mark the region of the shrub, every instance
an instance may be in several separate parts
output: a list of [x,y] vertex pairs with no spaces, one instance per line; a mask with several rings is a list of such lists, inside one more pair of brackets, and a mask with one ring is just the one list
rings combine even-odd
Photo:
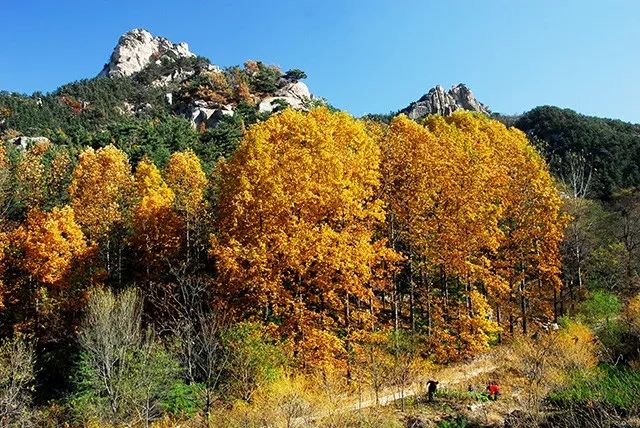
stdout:
[[178,382],[179,366],[175,360],[149,333],[144,334],[141,328],[141,317],[142,303],[135,290],[126,290],[117,295],[109,291],[97,289],[90,292],[85,318],[80,328],[79,341],[82,349],[76,381],[77,390],[71,401],[73,407],[80,418],[86,422],[90,421],[116,423],[138,421],[148,422],[161,416],[162,404],[178,410],[173,393]]
[[625,310],[625,316],[627,320],[629,326],[629,330],[631,334],[635,335],[640,337],[640,292],[636,296],[630,299]]
[[608,323],[613,318],[618,315],[621,309],[621,304],[618,298],[614,294],[603,291],[595,291],[591,296],[580,305],[579,312],[579,318],[583,319],[589,325],[594,326],[604,322]]
[[202,397],[205,386],[197,383],[191,384],[187,384],[181,381],[176,381],[170,384],[165,396],[162,400],[161,405],[162,409],[171,414],[181,418],[193,418],[202,408]]
[[21,338],[6,339],[0,343],[0,426],[21,426],[28,416],[34,379],[34,363],[35,355],[33,346]]
[[284,79],[291,81],[297,81],[302,80],[307,78],[307,76],[305,72],[301,70],[296,68],[297,69],[291,69],[286,72],[284,76]]
[[323,419],[317,426],[324,428],[350,427],[359,428],[376,428],[380,427],[391,428],[402,428],[404,425],[395,414],[392,408],[378,407],[377,408],[367,409],[355,412],[354,411],[339,413],[335,414]]
[[514,384],[522,390],[521,399],[525,410],[531,414],[536,414],[539,410],[542,400],[551,389],[558,388],[566,383],[571,373],[582,370],[587,370],[595,367],[598,361],[596,355],[597,346],[592,331],[582,324],[566,321],[559,332],[544,335],[537,339],[522,338],[514,343],[507,358],[507,366],[515,376]]
[[608,365],[602,365],[596,369],[574,372],[568,385],[554,390],[549,396],[552,401],[563,406],[593,402],[636,413],[640,410],[640,406],[637,400],[640,395],[640,371]]
[[230,327],[224,336],[223,340],[228,353],[228,358],[225,371],[223,375],[223,388],[228,394],[228,398],[249,401],[257,389],[275,381],[281,376],[285,360],[284,355],[280,347],[260,323],[243,322]]
[[253,92],[263,93],[267,94],[274,93],[278,88],[280,79],[282,76],[282,72],[277,67],[265,65],[261,62],[257,62],[258,71],[249,76],[249,84]]
[[436,424],[436,428],[465,428],[470,426],[469,422],[463,415],[457,415],[459,416],[452,417],[442,420]]

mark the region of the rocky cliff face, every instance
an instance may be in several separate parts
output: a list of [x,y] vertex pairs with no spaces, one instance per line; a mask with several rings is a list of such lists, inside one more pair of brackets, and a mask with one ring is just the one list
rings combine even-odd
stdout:
[[[186,43],[176,44],[162,37],[157,37],[143,29],[134,29],[121,36],[108,62],[98,77],[130,77],[140,84],[161,88],[166,91],[166,101],[172,111],[189,119],[194,127],[214,127],[225,117],[233,116],[241,98],[260,113],[269,113],[279,110],[285,105],[298,109],[305,109],[310,101],[314,98],[307,87],[303,82],[289,78],[274,66],[267,66],[259,62],[248,61],[239,76],[237,70],[225,70],[190,52]],[[127,101],[120,109],[124,113],[135,114],[145,108]],[[239,98],[239,89],[242,84],[245,92]],[[269,79],[270,85],[260,85]]]
[[312,97],[308,88],[304,83],[300,81],[288,83],[285,86],[277,90],[273,96],[267,97],[261,100],[258,107],[260,112],[271,112],[277,107],[279,99],[295,109],[299,109],[304,108],[305,103],[309,101]]
[[467,86],[463,84],[459,84],[446,91],[439,85],[430,90],[417,101],[412,103],[400,112],[412,119],[419,119],[432,114],[449,115],[457,110],[467,110],[489,114],[490,110],[476,99],[473,94]]
[[184,43],[175,44],[163,37],[155,37],[150,33],[143,29],[134,29],[121,36],[112,54],[109,62],[104,67],[99,76],[115,77],[126,76],[130,76],[141,71],[152,62],[160,61],[164,58],[175,60],[179,58],[186,58],[195,57],[195,55],[189,51],[188,45]]

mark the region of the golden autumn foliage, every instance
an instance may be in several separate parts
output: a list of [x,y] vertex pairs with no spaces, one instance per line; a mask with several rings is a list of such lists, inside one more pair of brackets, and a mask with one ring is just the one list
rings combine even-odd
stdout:
[[53,155],[47,176],[47,184],[48,198],[51,203],[67,202],[68,196],[67,192],[69,187],[73,170],[73,161],[69,152],[64,149],[58,149]]
[[136,192],[134,198],[136,202],[133,209],[132,224],[134,233],[132,239],[135,246],[142,254],[144,263],[148,274],[151,267],[158,267],[172,257],[179,247],[182,235],[180,220],[173,207],[175,198],[174,193],[163,180],[157,167],[147,159],[143,159],[138,165],[134,176]]
[[390,243],[405,254],[410,285],[412,329],[422,319],[436,355],[445,359],[486,348],[492,336],[499,332],[501,305],[513,324],[518,315],[526,332],[526,318],[549,319],[553,292],[559,284],[559,244],[562,238],[563,220],[560,213],[561,201],[544,161],[530,145],[525,135],[483,115],[457,111],[449,117],[430,116],[420,125],[401,115],[395,118],[388,127],[369,125],[369,132],[378,140],[383,152],[383,195],[388,208],[386,228]]
[[184,225],[184,240],[186,244],[186,260],[189,261],[194,251],[194,246],[200,232],[207,220],[207,206],[205,198],[205,192],[208,185],[208,180],[204,172],[200,161],[193,151],[189,150],[182,152],[176,152],[170,158],[164,170],[165,179],[168,186],[175,196],[174,201],[174,207]]
[[245,102],[250,105],[255,104],[255,100],[251,92],[249,85],[246,78],[238,67],[232,70],[231,79],[231,83],[233,90],[234,95],[237,102]]
[[366,312],[376,297],[373,290],[386,287],[386,283],[377,268],[385,261],[392,262],[397,258],[382,242],[374,239],[374,230],[384,219],[383,203],[375,197],[379,186],[380,149],[367,134],[363,125],[344,113],[331,113],[324,108],[305,113],[287,110],[251,128],[230,161],[220,167],[217,234],[211,237],[211,255],[215,258],[221,291],[245,316],[281,321],[281,332],[294,340],[297,355],[304,363],[328,359],[323,349],[335,354],[340,346],[334,332],[339,328],[349,328],[350,318],[361,312]]
[[15,245],[23,251],[21,259],[22,268],[26,271],[36,280],[42,284],[50,286],[60,286],[74,265],[87,254],[89,249],[82,231],[76,222],[73,209],[68,206],[61,208],[55,208],[50,212],[43,212],[37,209],[30,211],[24,224],[14,232],[12,239]]
[[129,163],[125,154],[114,146],[110,145],[97,150],[90,148],[85,149],[79,156],[79,162],[74,171],[69,193],[72,199],[72,205],[79,224],[83,226],[89,238],[93,240],[99,240],[107,237],[114,226],[123,221],[124,213],[132,188],[133,180]]
[[595,368],[598,362],[597,354],[598,343],[593,332],[583,324],[573,322],[569,322],[557,332],[547,333],[534,338],[524,336],[515,340],[513,344],[502,350],[501,358],[504,362],[504,368],[508,370],[509,382],[519,388],[523,394],[517,399],[530,408],[535,409],[550,390],[566,383],[570,374]]
[[51,147],[51,143],[46,141],[35,144],[29,147],[22,155],[17,165],[16,172],[16,178],[18,190],[18,197],[19,201],[27,210],[41,207],[44,201],[46,194],[46,184],[47,178],[46,169],[44,161],[44,155]]
[[469,304],[464,300],[456,300],[448,303],[449,316],[443,299],[432,298],[432,319],[433,327],[429,342],[431,354],[440,362],[446,362],[458,360],[465,357],[470,357],[488,349],[491,338],[500,331],[500,327],[493,318],[491,308],[485,297],[475,289],[469,292]]
[[178,211],[182,213],[186,216],[192,217],[198,214],[204,207],[204,195],[208,182],[206,175],[203,170],[200,161],[193,151],[187,150],[188,151],[174,153],[170,158],[164,170],[165,179],[168,186],[175,195],[175,205]]
[[[565,220],[560,213],[561,201],[547,166],[523,134],[483,115],[459,111],[449,117],[433,116],[418,124],[401,115],[387,125],[357,120],[344,113],[321,108],[305,112],[286,109],[249,128],[232,157],[220,162],[210,183],[196,154],[190,150],[173,153],[162,172],[146,157],[135,166],[135,175],[126,154],[112,145],[96,150],[87,147],[76,159],[65,147],[35,146],[11,159],[0,150],[0,190],[17,175],[23,203],[0,229],[0,273],[7,289],[0,291],[14,318],[9,328],[32,330],[44,339],[44,325],[58,325],[56,334],[77,322],[87,284],[125,287],[144,278],[158,287],[142,287],[149,299],[145,315],[170,318],[175,332],[198,310],[224,313],[232,322],[257,321],[298,367],[327,376],[346,373],[349,379],[378,390],[385,384],[408,386],[426,356],[435,362],[447,362],[481,353],[508,332],[550,320],[560,276],[559,248]],[[85,270],[74,269],[96,245],[103,265],[91,258]],[[242,91],[245,76],[229,76],[226,90]],[[12,204],[15,188],[1,194],[4,209]],[[570,346],[564,336],[558,336],[555,343]]]

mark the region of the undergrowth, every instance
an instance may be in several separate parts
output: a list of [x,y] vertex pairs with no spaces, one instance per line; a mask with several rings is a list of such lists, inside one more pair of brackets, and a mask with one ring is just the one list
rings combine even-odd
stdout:
[[640,412],[640,404],[637,400],[640,396],[640,371],[628,368],[622,368],[609,365],[601,365],[595,369],[574,373],[571,377],[569,384],[550,393],[549,398],[551,402],[559,406],[597,402],[619,409],[634,413]]

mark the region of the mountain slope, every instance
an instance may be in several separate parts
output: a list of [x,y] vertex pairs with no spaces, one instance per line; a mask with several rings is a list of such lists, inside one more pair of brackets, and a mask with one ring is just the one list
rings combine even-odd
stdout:
[[16,141],[19,136],[45,137],[54,142],[79,147],[90,145],[96,147],[112,143],[126,151],[134,160],[148,155],[161,165],[172,151],[191,147],[210,167],[220,155],[225,156],[232,152],[245,127],[288,106],[305,109],[313,105],[323,105],[323,100],[314,97],[302,81],[307,75],[296,68],[285,73],[278,68],[258,61],[248,61],[242,66],[224,68],[214,65],[207,59],[191,53],[185,43],[174,43],[141,29],[135,29],[120,37],[109,60],[97,77],[67,84],[48,94],[35,93],[30,96],[4,92],[0,93],[0,140]]
[[592,180],[589,187],[594,196],[607,198],[620,189],[640,185],[640,125],[627,123],[622,121],[581,115],[571,110],[550,106],[542,106],[525,113],[515,121],[514,125],[526,133],[536,143],[547,159],[556,176],[568,179],[571,174],[577,173],[576,168],[586,169],[587,175],[592,174]]
[[[284,72],[274,66],[257,61],[246,61],[243,66],[221,67],[191,52],[186,43],[175,43],[141,29],[134,29],[121,36],[103,69],[96,77],[67,84],[48,94],[35,93],[30,96],[0,92],[0,139],[22,144],[21,136],[48,138],[54,142],[80,147],[88,145],[98,147],[112,143],[125,150],[135,159],[148,155],[161,164],[173,149],[192,148],[210,166],[220,156],[230,155],[246,127],[288,106],[303,109],[326,104],[324,100],[313,95],[302,81],[306,76],[303,71],[295,69]],[[541,149],[557,177],[567,177],[578,160],[593,177],[590,187],[594,196],[607,198],[620,189],[640,185],[640,126],[613,120],[584,116],[569,110],[546,106],[534,109],[518,117],[492,115],[506,124],[523,130]],[[446,91],[441,85],[435,87],[400,111],[412,119],[419,120],[431,114],[447,115],[461,109],[491,114],[487,106],[478,101],[466,85],[459,84]],[[394,115],[370,115],[370,119],[388,121]]]

